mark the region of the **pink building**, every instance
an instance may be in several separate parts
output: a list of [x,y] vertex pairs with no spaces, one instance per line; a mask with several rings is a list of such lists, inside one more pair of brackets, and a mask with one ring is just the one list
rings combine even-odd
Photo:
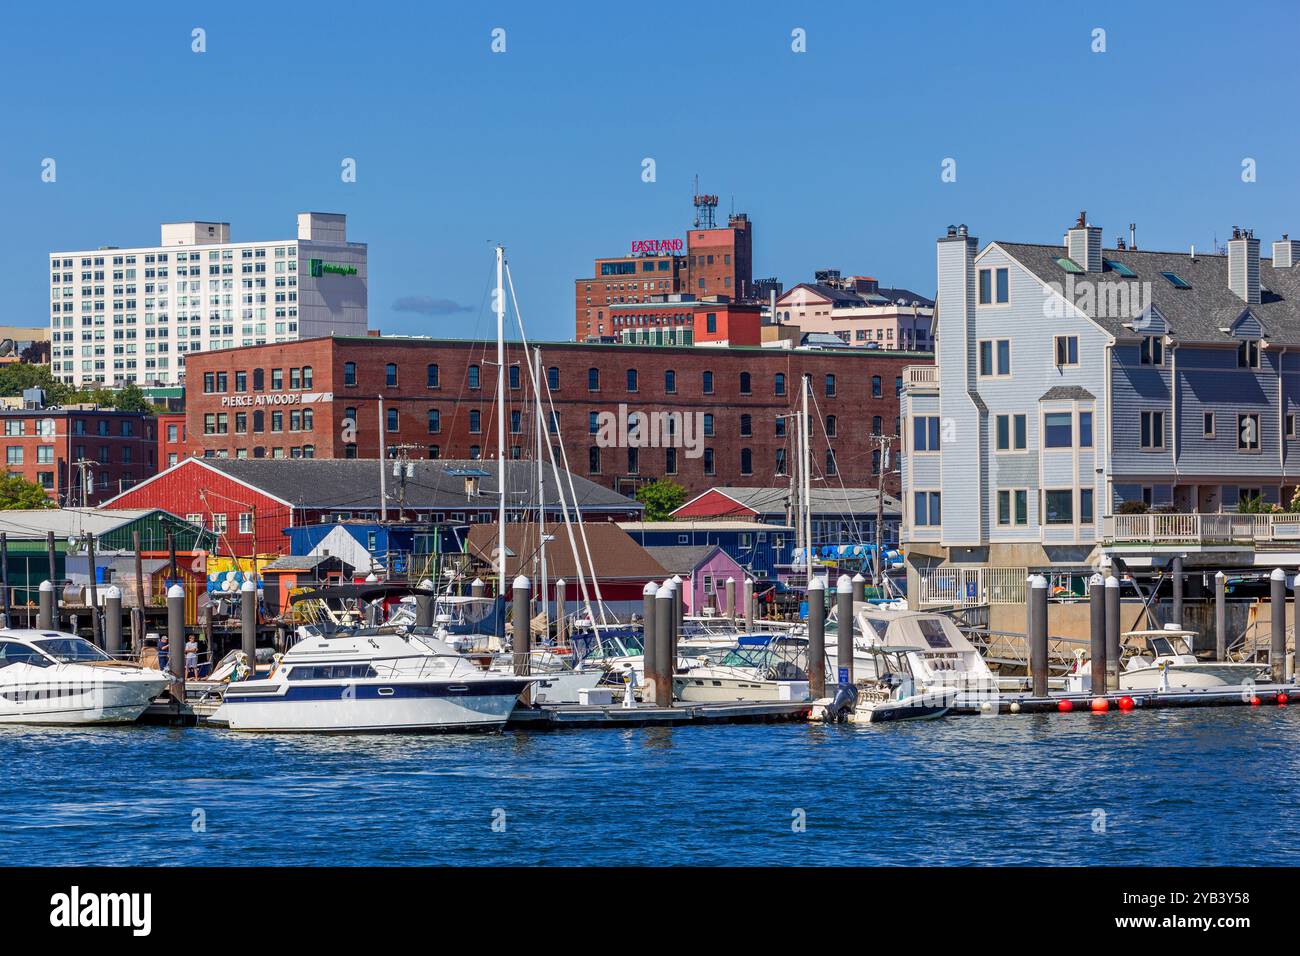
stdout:
[[684,595],[686,614],[702,615],[705,608],[713,608],[720,612],[724,611],[726,599],[726,580],[735,579],[738,596],[743,593],[743,584],[746,574],[740,565],[717,545],[683,546],[649,546],[644,549],[671,575],[679,575],[686,584]]
[[829,270],[817,273],[818,282],[798,284],[784,293],[776,302],[776,315],[780,324],[798,327],[801,334],[826,333],[837,335],[848,345],[864,348],[933,351],[934,301],[906,289],[882,288],[874,278],[862,276],[840,277],[837,271]]

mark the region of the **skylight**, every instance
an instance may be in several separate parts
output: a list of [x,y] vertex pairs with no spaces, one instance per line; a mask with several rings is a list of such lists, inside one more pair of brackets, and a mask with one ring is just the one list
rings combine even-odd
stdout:
[[1128,267],[1122,263],[1111,259],[1103,259],[1104,266],[1122,277],[1128,278],[1132,278],[1136,277],[1135,273]]
[[1172,286],[1178,289],[1190,289],[1191,287],[1189,283],[1176,273],[1170,272],[1162,272],[1161,276],[1167,280]]
[[1067,257],[1060,257],[1055,259],[1056,264],[1061,268],[1068,273],[1077,274],[1081,274],[1085,271],[1071,259]]

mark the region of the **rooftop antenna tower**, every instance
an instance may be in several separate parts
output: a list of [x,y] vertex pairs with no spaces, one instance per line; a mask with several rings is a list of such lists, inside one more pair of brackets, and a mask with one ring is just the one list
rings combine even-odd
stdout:
[[692,200],[696,210],[694,228],[715,229],[715,214],[720,198],[716,195],[700,194],[698,186],[698,174],[695,178],[695,193]]

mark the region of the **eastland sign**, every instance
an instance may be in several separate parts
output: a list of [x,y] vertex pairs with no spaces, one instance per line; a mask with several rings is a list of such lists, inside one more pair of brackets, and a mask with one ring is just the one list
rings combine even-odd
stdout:
[[246,394],[222,396],[221,407],[251,407],[296,405],[332,401],[332,393],[296,393]]
[[322,277],[325,273],[347,276],[357,275],[357,270],[354,266],[328,263],[318,259],[310,259],[310,276],[315,277]]

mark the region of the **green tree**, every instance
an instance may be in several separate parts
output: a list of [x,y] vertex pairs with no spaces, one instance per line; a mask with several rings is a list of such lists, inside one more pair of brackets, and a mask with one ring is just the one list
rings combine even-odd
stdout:
[[672,512],[686,501],[686,488],[668,479],[659,479],[641,487],[636,494],[636,499],[645,506],[644,520],[649,521],[669,520]]
[[0,510],[53,508],[55,504],[40,485],[30,482],[18,476],[6,476],[0,477]]
[[68,387],[54,378],[49,366],[20,362],[0,365],[0,396],[9,397],[20,396],[25,389],[37,387],[43,388],[47,394],[47,401],[56,404],[64,403],[70,391]]
[[141,388],[136,383],[130,383],[115,393],[112,399],[113,407],[120,411],[133,412],[144,412],[151,413],[155,411],[154,405],[150,402]]

